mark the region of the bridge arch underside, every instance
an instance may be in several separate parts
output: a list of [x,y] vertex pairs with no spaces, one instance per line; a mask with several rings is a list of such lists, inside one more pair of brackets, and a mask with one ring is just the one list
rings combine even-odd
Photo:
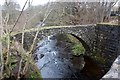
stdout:
[[[90,52],[90,47],[85,40],[84,40],[80,37],[76,35],[77,34],[62,32],[64,33],[60,33],[50,34],[47,36],[46,37],[50,36],[54,35],[52,36],[57,36],[57,34],[59,38],[61,34],[62,35],[65,36],[66,35],[70,35],[74,37],[81,43],[82,43],[83,46],[85,50],[85,54],[89,54]],[[45,37],[45,36],[44,35],[44,37]],[[44,38],[43,37],[43,39],[44,39]]]
[[93,44],[92,45],[93,41],[93,38],[94,40],[93,35],[94,34],[90,35],[89,30],[88,30],[85,28],[82,29],[84,30],[78,29],[80,28],[76,29],[77,28],[73,29],[69,28],[70,29],[66,28],[68,29],[63,28],[65,29],[52,29],[48,30],[50,29],[46,30],[40,31],[38,35],[38,38],[42,39],[41,40],[47,37],[52,35],[63,34],[67,34],[71,35],[79,40],[82,44],[86,51],[86,55],[87,53],[88,55],[92,53],[91,52]]

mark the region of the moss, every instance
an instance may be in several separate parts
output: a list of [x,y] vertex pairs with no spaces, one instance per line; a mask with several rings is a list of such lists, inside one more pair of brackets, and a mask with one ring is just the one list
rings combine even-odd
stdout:
[[98,62],[103,65],[107,64],[106,63],[105,57],[104,59],[99,53],[94,53],[92,57]]
[[76,44],[72,47],[73,55],[78,56],[85,53],[85,50],[81,43],[77,44]]
[[31,63],[28,69],[28,73],[27,71],[26,77],[30,79],[27,80],[36,80],[36,78],[40,80],[42,80],[42,78],[39,70],[36,65],[31,65]]
[[[66,50],[70,50],[71,54],[77,56],[78,56],[85,53],[85,49],[80,41],[76,38],[70,34],[64,34],[66,33],[62,34],[57,34],[56,38],[57,40],[57,45],[58,45],[63,47],[65,47]],[[64,46],[63,46],[63,45],[64,45]]]
[[31,71],[29,71],[29,76],[28,74],[29,78],[28,80],[36,80],[36,78],[40,80],[42,80],[42,79],[39,72]]
[[71,35],[69,34],[67,34],[67,36],[71,43],[74,43],[70,46],[72,46],[72,54],[76,56],[78,56],[85,53],[85,49],[80,41]]

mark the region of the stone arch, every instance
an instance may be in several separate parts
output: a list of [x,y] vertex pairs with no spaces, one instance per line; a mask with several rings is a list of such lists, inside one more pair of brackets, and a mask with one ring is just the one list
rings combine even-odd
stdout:
[[71,33],[71,35],[79,40],[82,44],[86,51],[86,52],[90,52],[90,48],[88,44],[81,38],[77,36],[76,35]]
[[[67,33],[65,34],[70,34],[75,37],[82,43],[86,50],[87,51],[90,53],[92,49],[90,48],[92,48],[91,44],[93,41],[95,36],[94,31],[94,27],[88,26],[84,26],[80,25],[82,26],[65,27],[57,28],[51,28],[47,29],[47,28],[39,30],[39,32],[37,38],[40,40],[44,39],[44,38],[49,36],[52,35],[58,34],[62,34]],[[25,32],[25,39],[24,39],[27,46],[28,48],[30,46],[33,40],[36,33],[36,31],[33,31],[29,32]],[[21,41],[22,37],[21,39],[22,35],[22,33],[15,35],[17,39],[18,37],[18,41]],[[93,34],[90,34],[91,33]]]
[[[85,39],[88,37],[86,35],[81,33],[83,35],[81,36],[86,36],[84,38],[82,37],[79,36],[81,35],[77,35],[77,33],[71,31],[71,32],[60,31],[60,32],[56,30],[58,32],[53,33],[49,32],[51,33],[45,35],[44,38],[49,36],[52,35],[63,34],[67,34],[71,35],[80,41],[85,49],[85,55],[89,55],[91,51],[90,52],[90,47],[88,43],[89,43],[89,41],[87,42],[88,39]],[[43,39],[43,38],[42,37],[42,39]]]

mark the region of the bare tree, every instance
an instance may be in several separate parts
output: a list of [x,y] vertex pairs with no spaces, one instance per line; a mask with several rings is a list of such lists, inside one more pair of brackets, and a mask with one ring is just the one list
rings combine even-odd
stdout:
[[3,31],[2,18],[2,8],[0,4],[0,66],[1,64],[0,69],[1,69],[0,72],[0,78],[2,78],[3,68],[3,63],[2,65],[3,61],[3,59],[2,55],[3,57],[2,52],[2,43],[1,39],[3,35]]
[[113,0],[115,1],[111,2],[108,0],[100,0],[96,2],[86,2],[86,0],[82,0],[82,2],[61,2],[59,1],[51,5],[50,8],[53,8],[53,10],[49,17],[48,16],[47,23],[51,23],[48,25],[71,25],[86,24],[94,24],[102,22],[108,22],[110,17],[111,12],[111,8],[116,4],[118,0]]

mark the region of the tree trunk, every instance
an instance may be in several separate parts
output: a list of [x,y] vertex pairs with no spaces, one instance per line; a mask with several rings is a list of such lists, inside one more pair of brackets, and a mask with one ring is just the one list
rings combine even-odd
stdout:
[[[0,36],[1,38],[3,34],[3,30],[2,19],[2,8],[0,4]],[[0,49],[1,49],[1,48],[0,47]]]
[[[0,4],[0,39],[1,39],[1,38],[3,34],[3,30],[2,21],[2,8]],[[2,51],[2,44],[1,40],[0,41],[0,54]]]
[[2,18],[2,6],[0,4],[0,62],[2,66],[0,68],[0,78],[2,78],[3,68],[2,62],[3,64],[2,59],[3,61],[2,52],[2,43],[1,39],[3,35],[3,31]]

